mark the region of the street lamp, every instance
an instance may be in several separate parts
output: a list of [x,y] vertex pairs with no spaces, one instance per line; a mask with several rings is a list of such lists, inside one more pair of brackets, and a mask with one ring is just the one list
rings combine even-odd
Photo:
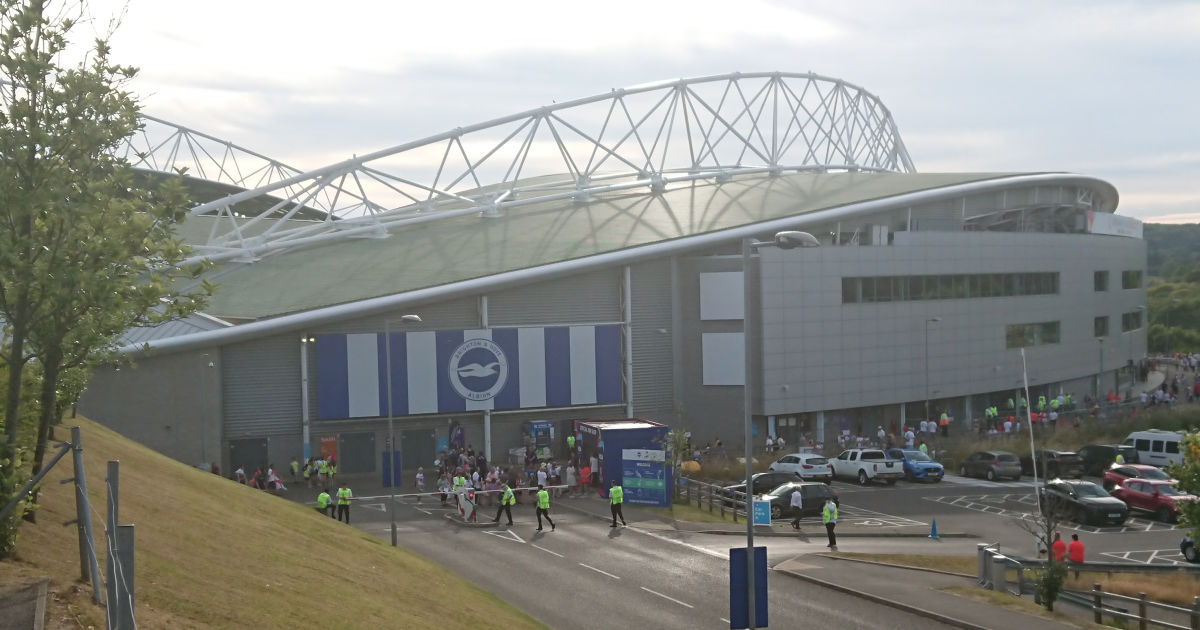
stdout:
[[[393,547],[397,546],[397,525],[395,515],[395,483],[396,477],[394,452],[395,448],[392,374],[391,331],[391,320],[385,320],[385,339],[388,427],[388,452],[390,477],[389,482],[390,494],[388,508],[390,521],[391,543]],[[413,314],[404,314],[399,321],[406,323],[422,323],[420,316]]]
[[929,324],[941,322],[940,317],[936,316],[925,320],[924,355],[925,389],[925,419],[927,422],[930,418],[930,390],[929,367]]
[[819,241],[810,233],[797,231],[783,231],[776,233],[773,240],[760,242],[748,237],[742,240],[744,368],[744,409],[745,469],[746,483],[744,497],[746,512],[747,589],[748,629],[756,628],[754,557],[753,492],[752,480],[753,472],[752,413],[752,384],[753,368],[751,356],[752,325],[749,269],[751,252],[764,247],[776,247],[783,249],[820,246]]
[[207,353],[202,354],[203,360],[201,368],[201,402],[202,414],[201,418],[202,440],[202,456],[208,470],[212,471],[212,463],[207,452],[207,437],[208,409],[207,401],[208,397],[207,386],[207,370],[214,367],[214,363],[210,359],[210,355]]
[[1129,332],[1129,364],[1128,362],[1130,382],[1128,395],[1132,396],[1132,390],[1136,382],[1136,377],[1137,373],[1133,361],[1133,352],[1134,338],[1136,334],[1136,330],[1142,328],[1142,313],[1147,308],[1143,305],[1138,305],[1134,307],[1133,312],[1137,317],[1137,322],[1131,322],[1131,325],[1135,324]]
[[1104,346],[1105,338],[1103,337],[1097,338],[1099,349],[1099,355],[1098,372],[1096,378],[1096,405],[1101,404],[1102,388]]

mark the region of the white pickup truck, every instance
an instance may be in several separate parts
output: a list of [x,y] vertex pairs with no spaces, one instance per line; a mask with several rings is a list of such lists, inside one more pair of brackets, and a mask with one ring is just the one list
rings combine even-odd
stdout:
[[877,449],[856,449],[846,449],[835,458],[829,460],[835,477],[856,479],[860,485],[866,485],[875,480],[884,480],[889,486],[904,476],[903,462],[899,460],[889,459],[883,450]]

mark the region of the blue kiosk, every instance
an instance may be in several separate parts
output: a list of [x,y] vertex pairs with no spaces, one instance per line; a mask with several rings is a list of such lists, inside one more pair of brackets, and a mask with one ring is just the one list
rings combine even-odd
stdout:
[[662,424],[637,418],[604,420],[576,420],[574,429],[577,439],[581,440],[585,459],[595,453],[599,459],[600,495],[607,497],[612,479],[619,479],[624,489],[625,502],[630,504],[668,507],[671,501],[672,473],[666,457],[668,427]]

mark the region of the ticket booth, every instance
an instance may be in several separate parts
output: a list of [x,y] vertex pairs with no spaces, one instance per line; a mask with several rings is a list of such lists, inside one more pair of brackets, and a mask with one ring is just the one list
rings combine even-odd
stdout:
[[626,504],[666,507],[671,504],[672,472],[666,456],[668,426],[647,420],[632,418],[628,419],[575,421],[575,432],[582,438],[584,458],[595,453],[599,460],[600,488],[606,498],[613,479],[621,480]]

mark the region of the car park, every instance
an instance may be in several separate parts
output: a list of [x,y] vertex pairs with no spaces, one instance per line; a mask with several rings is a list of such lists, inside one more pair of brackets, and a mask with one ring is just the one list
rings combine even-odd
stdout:
[[965,477],[974,476],[981,476],[991,480],[1007,477],[1019,481],[1022,472],[1020,462],[1016,455],[1005,451],[979,451],[968,456],[960,467],[960,475]]
[[807,481],[821,481],[827,483],[832,482],[833,472],[829,460],[818,454],[812,453],[798,452],[786,455],[770,465],[768,470],[778,472],[790,472]]
[[1163,522],[1176,522],[1179,514],[1179,502],[1194,501],[1196,497],[1179,490],[1168,480],[1128,479],[1114,488],[1112,495],[1126,503],[1130,509],[1154,514],[1155,518]]
[[[777,487],[785,483],[801,481],[800,477],[793,473],[787,472],[766,472],[754,474],[751,478],[753,488],[751,494],[758,495],[768,493]],[[745,492],[745,482],[724,487],[727,494],[730,498],[726,500],[727,504],[731,504],[735,495]],[[740,504],[741,498],[736,499]]]
[[796,516],[791,504],[792,494],[796,492],[801,492],[802,500],[801,516],[815,516],[820,515],[824,504],[827,498],[833,498],[835,505],[840,505],[840,499],[837,491],[826,484],[818,482],[790,482],[777,487],[771,491],[759,497],[759,500],[769,501],[771,519]]
[[1039,491],[1041,508],[1044,514],[1064,516],[1078,523],[1086,525],[1096,523],[1123,525],[1128,516],[1129,508],[1123,501],[1112,496],[1097,484],[1088,481],[1055,479],[1046,483]]
[[1139,464],[1114,464],[1104,472],[1102,484],[1105,489],[1111,491],[1114,487],[1123,483],[1128,479],[1141,479],[1167,481],[1173,483],[1178,483],[1161,469],[1154,466]]
[[876,480],[881,480],[891,485],[904,476],[903,461],[890,459],[882,449],[860,449],[846,449],[830,462],[835,476],[846,478],[856,479],[860,485],[867,485]]
[[887,456],[893,459],[902,460],[906,478],[911,481],[926,480],[936,482],[940,482],[944,476],[945,471],[943,466],[918,449],[905,449],[893,448],[886,451]]
[[1047,449],[1037,450],[1035,457],[1021,457],[1022,472],[1032,475],[1036,464],[1036,472],[1038,477],[1047,479],[1056,478],[1073,478],[1078,479],[1083,476],[1084,468],[1082,460],[1075,452]]
[[1085,475],[1094,476],[1101,476],[1116,460],[1116,454],[1121,454],[1125,464],[1140,464],[1137,451],[1131,446],[1108,444],[1088,444],[1077,450],[1077,455],[1082,459]]

